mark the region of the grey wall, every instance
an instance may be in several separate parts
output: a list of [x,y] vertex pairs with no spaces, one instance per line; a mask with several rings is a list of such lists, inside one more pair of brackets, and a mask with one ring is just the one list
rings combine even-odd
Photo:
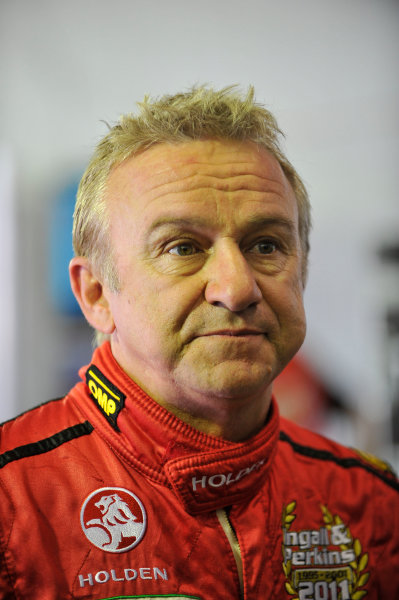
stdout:
[[[2,0],[0,7],[0,141],[14,157],[17,236],[17,325],[14,338],[18,350],[17,395],[10,394],[7,403],[19,410],[64,393],[64,384],[77,359],[88,360],[90,351],[89,331],[74,319],[59,319],[50,304],[47,291],[47,214],[58,188],[74,173],[81,172],[96,141],[107,131],[101,119],[112,122],[123,112],[134,110],[134,103],[148,93],[155,95],[187,88],[194,83],[255,85],[258,96],[276,115],[286,135],[286,152],[308,184],[314,209],[314,227],[310,277],[306,295],[309,330],[304,352],[326,378],[343,391],[349,402],[367,421],[380,423],[389,415],[383,318],[387,305],[396,300],[396,274],[383,271],[375,252],[382,242],[397,237],[399,221],[398,185],[399,181],[398,108],[399,5],[396,1],[372,0],[245,0],[167,0],[68,0]],[[2,380],[15,377],[9,367],[1,375]]]

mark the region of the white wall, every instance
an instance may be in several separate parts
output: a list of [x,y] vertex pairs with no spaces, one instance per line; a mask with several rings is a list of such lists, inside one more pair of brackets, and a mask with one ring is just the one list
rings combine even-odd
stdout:
[[60,394],[59,364],[65,365],[70,340],[80,329],[80,324],[60,323],[51,310],[46,293],[46,213],[55,192],[71,173],[81,171],[96,141],[107,131],[101,119],[113,122],[122,112],[131,111],[145,93],[158,94],[180,90],[196,83],[256,85],[257,97],[275,113],[286,136],[287,153],[309,186],[314,210],[314,227],[310,277],[306,298],[310,329],[304,351],[370,421],[385,415],[388,397],[384,367],[383,316],[388,295],[396,296],[396,282],[385,277],[374,254],[383,241],[397,238],[399,226],[398,186],[399,182],[398,109],[399,4],[393,0],[240,0],[112,0],[34,0],[3,0],[0,6],[0,91],[1,136],[11,147],[16,158],[19,218],[19,362],[23,363],[24,377],[20,382],[18,404],[23,408]]
[[15,172],[13,156],[10,148],[2,144],[0,139],[0,221],[1,225],[0,242],[0,275],[2,284],[0,306],[0,313],[2,320],[2,340],[0,351],[2,397],[3,401],[0,404],[0,422],[14,416],[17,409],[17,397],[16,393],[17,371],[16,338],[16,272],[17,268],[16,245]]

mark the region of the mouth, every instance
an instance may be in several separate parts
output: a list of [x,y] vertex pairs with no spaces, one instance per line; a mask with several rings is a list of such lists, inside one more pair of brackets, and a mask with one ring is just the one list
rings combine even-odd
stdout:
[[201,337],[217,336],[232,337],[242,337],[255,336],[266,335],[264,331],[253,329],[240,329],[236,330],[232,329],[225,329],[221,330],[218,330],[205,333]]

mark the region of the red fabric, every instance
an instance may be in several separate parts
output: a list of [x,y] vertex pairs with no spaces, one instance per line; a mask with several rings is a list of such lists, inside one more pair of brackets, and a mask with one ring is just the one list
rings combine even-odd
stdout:
[[[0,470],[0,513],[1,540],[0,599],[56,600],[65,598],[174,597],[208,600],[240,598],[239,578],[233,553],[215,511],[227,507],[230,521],[238,538],[243,564],[245,600],[288,598],[351,599],[366,596],[368,600],[399,597],[399,498],[397,481],[389,473],[362,461],[357,453],[279,418],[275,402],[266,425],[254,438],[242,443],[233,443],[198,432],[155,403],[119,368],[112,356],[108,343],[95,351],[92,363],[127,398],[117,420],[118,432],[109,424],[85,382],[86,368],[81,371],[82,380],[64,399],[41,406],[2,426],[1,453],[7,459]],[[50,438],[87,420],[95,429],[65,440],[53,448],[50,443],[32,446],[42,453],[23,457],[21,452],[5,454],[17,447]],[[113,512],[106,508],[118,496]],[[119,532],[121,540],[111,537],[112,532]]]

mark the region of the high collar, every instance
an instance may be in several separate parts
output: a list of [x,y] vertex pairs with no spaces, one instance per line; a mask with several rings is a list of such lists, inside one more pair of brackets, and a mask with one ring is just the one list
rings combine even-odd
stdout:
[[[91,365],[81,369],[80,374],[85,383],[81,383],[77,386],[86,398],[83,408],[94,425],[113,447],[148,477],[172,488],[188,513],[195,514],[218,509],[248,500],[264,484],[276,450],[279,431],[279,416],[276,402],[272,403],[267,423],[258,434],[243,442],[235,443],[200,432],[178,418],[158,404],[141,389],[121,368],[113,357],[109,343],[107,342],[94,351]],[[102,389],[101,393],[96,392],[96,385]],[[112,402],[118,405],[114,411]]]

